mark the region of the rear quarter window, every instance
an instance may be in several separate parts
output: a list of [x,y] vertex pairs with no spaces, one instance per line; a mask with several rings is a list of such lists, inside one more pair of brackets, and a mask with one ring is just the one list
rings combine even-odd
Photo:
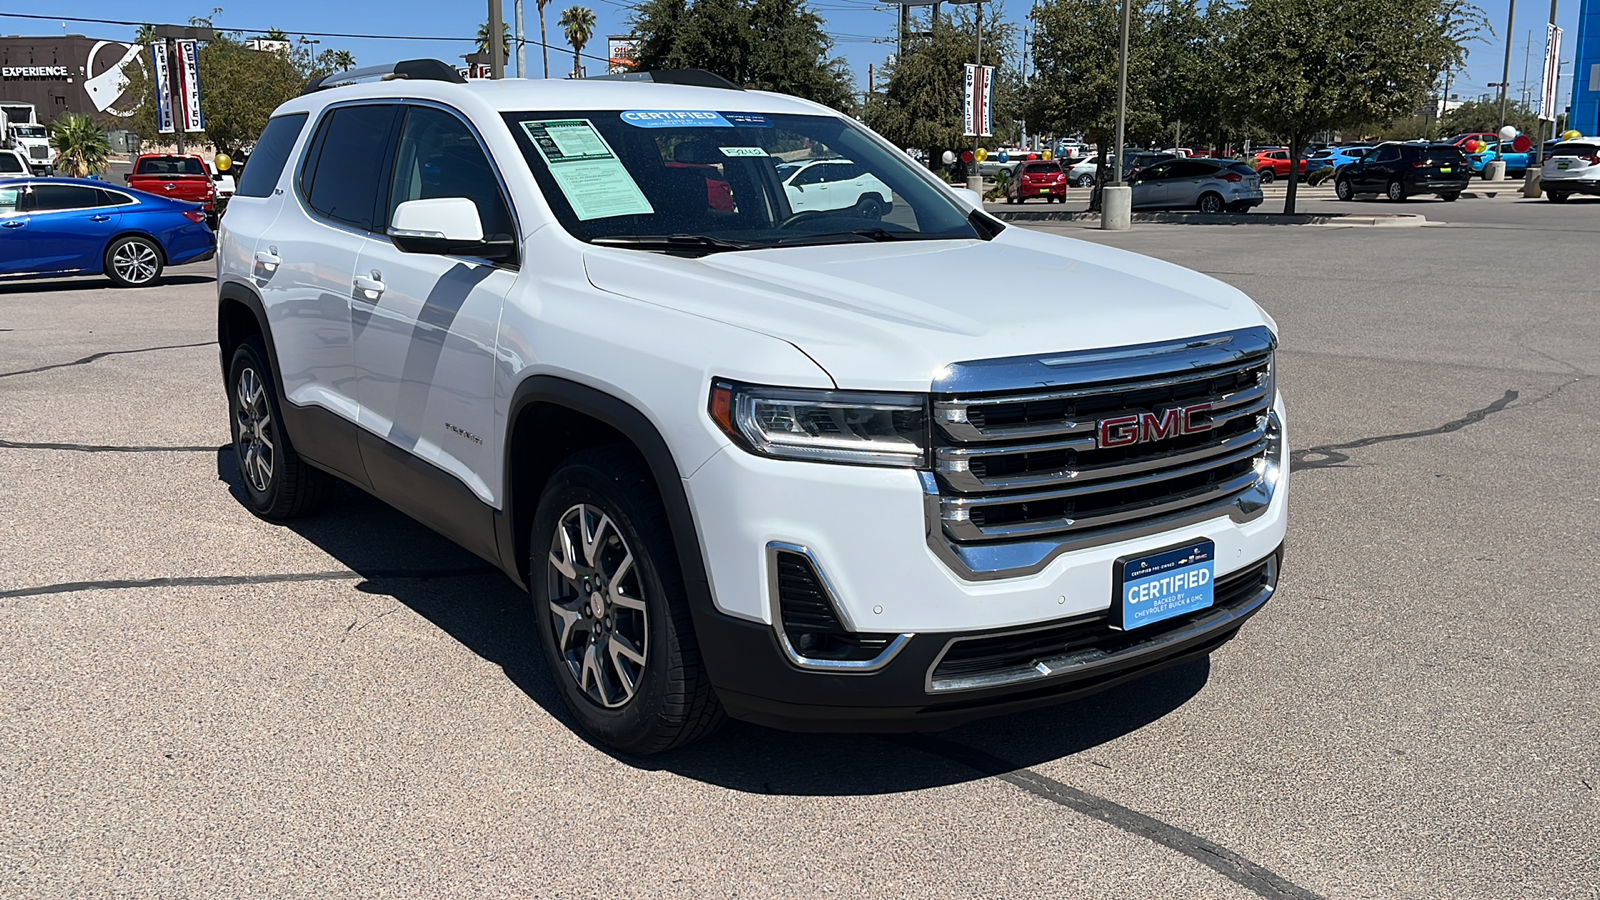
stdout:
[[238,179],[235,195],[249,197],[266,197],[271,195],[277,184],[291,152],[308,119],[308,113],[297,113],[271,119],[262,133],[247,165]]

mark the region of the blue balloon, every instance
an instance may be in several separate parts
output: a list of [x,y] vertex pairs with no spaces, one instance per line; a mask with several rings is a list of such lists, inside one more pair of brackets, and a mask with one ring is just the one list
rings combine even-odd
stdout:
[[1009,153],[1002,150],[998,155],[999,161],[1003,164],[1009,162]]

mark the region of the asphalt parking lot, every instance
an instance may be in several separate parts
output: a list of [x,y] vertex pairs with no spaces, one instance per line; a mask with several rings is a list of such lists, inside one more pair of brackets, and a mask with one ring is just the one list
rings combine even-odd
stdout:
[[1600,627],[1600,424],[1600,299],[1593,254],[1600,236],[1600,200],[1405,203],[1433,223],[1425,228],[1141,225],[1117,234],[1070,222],[1036,227],[1170,259],[1240,286],[1277,318],[1295,464],[1286,575],[1272,603],[1215,656],[1070,705],[933,734],[891,738],[786,734],[734,723],[703,744],[647,761],[609,755],[574,735],[541,668],[526,596],[470,555],[351,488],[334,510],[286,529],[258,521],[240,504],[215,345],[211,263],[173,271],[166,287],[124,292],[100,280],[0,284],[0,847],[0,896],[123,896],[714,896],[1600,898]]

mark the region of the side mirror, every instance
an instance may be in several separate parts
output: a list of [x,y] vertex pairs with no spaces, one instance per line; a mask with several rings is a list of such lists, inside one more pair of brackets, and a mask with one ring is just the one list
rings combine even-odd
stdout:
[[963,207],[972,210],[982,210],[982,196],[977,192],[965,187],[951,187],[956,199]]
[[477,206],[471,199],[459,197],[404,201],[395,208],[387,233],[396,247],[403,252],[425,254],[478,257],[494,260],[515,259],[517,246],[513,239],[485,239]]
[[124,182],[131,185],[131,173],[125,173],[123,176]]

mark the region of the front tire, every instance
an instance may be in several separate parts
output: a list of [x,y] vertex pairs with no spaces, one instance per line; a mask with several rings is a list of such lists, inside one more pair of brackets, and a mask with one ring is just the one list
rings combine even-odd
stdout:
[[1549,201],[1555,203],[1564,203],[1568,198],[1569,194],[1565,192],[1546,191],[1546,196]]
[[1400,202],[1405,200],[1406,196],[1403,185],[1399,180],[1390,181],[1386,189],[1386,195],[1391,202]]
[[531,537],[530,583],[544,656],[565,705],[582,729],[613,750],[643,755],[674,749],[709,734],[724,716],[701,662],[685,589],[665,511],[646,465],[626,447],[602,447],[573,454],[550,478],[537,506]]
[[1275,180],[1276,176],[1275,170],[1270,168],[1265,168],[1258,171],[1259,180],[1262,185],[1270,184]]
[[868,195],[859,199],[855,209],[856,215],[862,218],[872,220],[881,220],[885,212],[883,203],[876,195]]
[[1085,174],[1078,177],[1074,182],[1074,186],[1078,188],[1090,188],[1093,184],[1094,176]]
[[1458,192],[1447,192],[1439,195],[1441,200],[1445,202],[1453,202],[1459,199],[1460,193]]
[[1353,199],[1354,195],[1353,185],[1348,178],[1336,180],[1335,193],[1339,200],[1344,201],[1349,201]]
[[264,343],[258,335],[245,339],[234,352],[228,382],[231,430],[236,458],[249,508],[258,516],[269,521],[284,521],[308,515],[321,509],[332,495],[336,482],[333,477],[311,466],[298,456],[281,424],[283,420]]
[[1199,198],[1197,206],[1199,212],[1207,214],[1219,214],[1225,211],[1225,205],[1220,195],[1208,192]]
[[105,274],[118,286],[126,288],[143,287],[156,283],[164,267],[161,248],[148,238],[138,235],[129,235],[113,241],[107,248],[104,263]]

